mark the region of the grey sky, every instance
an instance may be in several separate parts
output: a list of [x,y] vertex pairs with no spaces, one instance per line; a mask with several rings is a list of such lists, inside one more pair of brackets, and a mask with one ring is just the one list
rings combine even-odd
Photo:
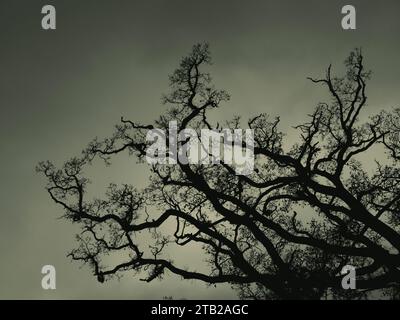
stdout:
[[[330,63],[340,71],[347,54],[355,47],[363,47],[367,67],[374,71],[368,90],[369,103],[366,111],[372,113],[381,109],[399,105],[400,35],[400,3],[396,1],[209,1],[122,1],[76,1],[0,0],[0,102],[1,110],[0,142],[2,153],[0,172],[1,181],[0,216],[0,298],[156,298],[171,296],[178,298],[234,298],[235,294],[227,285],[210,288],[199,282],[184,282],[175,277],[147,284],[129,276],[100,285],[86,267],[79,269],[79,265],[70,261],[66,254],[74,245],[75,226],[58,219],[62,211],[49,198],[44,189],[45,180],[33,170],[40,160],[50,159],[59,165],[71,156],[78,154],[92,138],[109,136],[121,115],[136,121],[149,122],[164,110],[159,98],[168,88],[168,76],[195,42],[210,42],[214,64],[211,69],[216,84],[231,94],[232,100],[215,113],[215,119],[227,119],[237,114],[247,117],[263,112],[281,116],[283,129],[299,123],[326,94],[322,89],[306,80],[306,76],[322,76]],[[115,181],[146,182],[145,173],[130,159],[120,158],[113,169],[95,171],[94,190],[101,190],[109,176]],[[40,28],[41,7],[49,3],[55,5],[57,12],[57,31],[45,31]],[[340,25],[342,5],[352,3],[357,8],[357,31],[343,31]],[[57,291],[42,291],[40,268],[46,264],[53,264],[57,271]],[[183,260],[202,261],[194,250],[180,253]]]

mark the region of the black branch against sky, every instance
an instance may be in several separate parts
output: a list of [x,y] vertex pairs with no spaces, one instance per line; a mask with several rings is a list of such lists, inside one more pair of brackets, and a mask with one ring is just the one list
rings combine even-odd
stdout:
[[[81,225],[83,230],[77,236],[78,247],[69,254],[71,258],[88,264],[100,282],[128,271],[150,281],[172,273],[187,279],[196,279],[211,284],[228,283],[237,289],[241,298],[310,299],[333,298],[363,298],[372,293],[397,297],[400,283],[400,236],[399,232],[400,194],[400,109],[379,112],[361,124],[359,120],[367,101],[366,83],[371,73],[364,68],[361,50],[354,50],[345,61],[346,73],[343,77],[334,76],[330,65],[322,79],[309,78],[314,84],[325,86],[331,98],[317,105],[308,122],[296,126],[299,133],[298,142],[286,151],[283,145],[283,134],[278,130],[279,119],[262,114],[249,120],[247,126],[254,130],[255,170],[248,176],[238,176],[229,164],[209,165],[178,164],[172,165],[152,164],[148,185],[142,189],[129,185],[110,185],[104,199],[87,199],[88,180],[84,175],[85,168],[99,158],[109,163],[115,154],[124,153],[144,161],[147,146],[146,131],[155,127],[167,130],[169,121],[177,120],[179,130],[186,128],[217,128],[208,115],[210,110],[229,100],[227,92],[214,88],[210,75],[203,70],[211,61],[208,44],[197,44],[170,77],[171,92],[163,98],[167,111],[151,125],[142,125],[122,118],[113,136],[103,141],[93,140],[80,156],[67,161],[60,170],[49,162],[41,162],[36,169],[48,178],[47,190],[51,199],[65,209],[65,218]],[[196,271],[196,266],[178,266],[168,247],[189,246],[194,243],[201,246],[208,261],[208,271]],[[357,290],[341,289],[341,268],[349,264],[356,267]],[[384,162],[373,161],[373,151],[387,155]],[[121,262],[111,265],[107,262],[107,256],[116,254]],[[152,236],[152,243],[140,241],[140,235],[147,232]],[[239,128],[240,120],[236,118],[226,124],[231,128]],[[179,256],[179,248],[173,252]]]

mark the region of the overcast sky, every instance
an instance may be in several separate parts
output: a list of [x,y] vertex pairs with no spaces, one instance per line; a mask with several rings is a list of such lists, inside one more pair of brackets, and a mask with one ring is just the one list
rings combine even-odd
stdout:
[[[122,298],[131,299],[173,297],[178,298],[236,298],[235,293],[227,286],[207,287],[202,283],[171,277],[163,281],[146,284],[128,275],[121,280],[99,284],[87,268],[71,262],[65,255],[74,247],[75,227],[58,218],[62,212],[49,198],[44,188],[46,180],[33,170],[40,160],[51,160],[58,164],[79,153],[92,138],[109,136],[122,115],[135,121],[149,122],[162,112],[161,95],[168,90],[168,76],[194,43],[205,41],[210,43],[214,63],[211,72],[217,86],[230,92],[232,100],[215,113],[216,119],[227,119],[239,114],[246,118],[261,112],[280,115],[283,129],[299,123],[325,95],[322,89],[306,80],[307,76],[323,76],[327,66],[332,62],[334,70],[342,70],[342,63],[348,53],[356,47],[362,47],[367,67],[373,70],[373,77],[369,85],[367,114],[400,104],[400,41],[400,1],[210,1],[169,0],[165,1],[81,0],[47,1],[25,0],[0,0],[0,107],[1,185],[0,216],[0,298]],[[94,191],[103,189],[106,178],[142,184],[146,181],[145,170],[139,170],[132,159],[118,159],[114,168],[95,172]],[[352,3],[357,9],[357,31],[343,31],[340,22],[342,5]],[[41,30],[41,7],[49,2],[57,9],[57,28],[54,32]],[[41,267],[46,264],[53,264],[57,271],[57,290],[44,291],[41,287]],[[202,261],[198,252],[188,250],[179,255],[182,261]]]

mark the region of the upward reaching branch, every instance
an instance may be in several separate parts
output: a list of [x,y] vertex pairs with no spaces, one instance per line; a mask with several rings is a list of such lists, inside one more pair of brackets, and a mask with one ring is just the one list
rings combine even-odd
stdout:
[[[84,178],[84,168],[98,157],[109,163],[114,155],[127,151],[141,159],[146,155],[148,130],[160,127],[168,133],[170,121],[177,121],[179,129],[219,129],[209,121],[208,112],[230,99],[227,93],[214,87],[210,76],[203,68],[212,62],[207,44],[197,44],[187,57],[183,58],[178,68],[170,77],[171,92],[163,98],[168,110],[152,124],[142,125],[123,118],[110,139],[91,142],[81,158],[73,158],[58,170],[49,162],[42,162],[37,169],[48,178],[47,189],[51,198],[65,209],[65,218],[81,224],[84,231],[77,237],[78,247],[70,253],[72,259],[88,263],[100,282],[124,271],[140,273],[146,282],[162,277],[168,272],[209,283],[230,283],[237,287],[242,297],[263,298],[294,298],[301,299],[350,296],[341,287],[341,268],[347,264],[355,265],[357,272],[357,289],[350,293],[356,298],[366,294],[365,288],[398,294],[400,279],[400,242],[399,227],[400,191],[398,110],[378,114],[362,125],[358,119],[367,101],[366,84],[371,72],[365,71],[361,51],[356,49],[345,62],[347,72],[344,77],[334,77],[330,65],[324,79],[310,79],[327,87],[332,99],[317,106],[309,121],[296,127],[300,134],[299,142],[286,152],[282,146],[283,134],[278,130],[279,118],[273,119],[264,114],[252,118],[247,124],[254,132],[255,170],[249,176],[237,176],[230,163],[212,164],[188,164],[179,162],[174,166],[152,164],[150,183],[143,191],[128,185],[110,185],[105,199],[88,200],[88,179]],[[168,248],[185,246],[200,243],[208,260],[209,271],[203,272],[177,265]],[[387,163],[377,163],[375,173],[368,174],[359,158],[377,146],[384,146],[387,151]],[[117,254],[121,263],[107,266],[104,257],[109,254]],[[143,243],[138,235],[145,232],[152,235],[152,243]],[[226,124],[236,129],[239,122],[235,120]],[[168,235],[164,226],[175,225]]]

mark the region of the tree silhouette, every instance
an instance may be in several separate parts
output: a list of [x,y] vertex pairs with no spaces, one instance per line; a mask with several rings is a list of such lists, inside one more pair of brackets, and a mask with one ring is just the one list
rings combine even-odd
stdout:
[[[37,170],[48,178],[47,190],[51,198],[65,209],[65,218],[80,224],[84,231],[77,236],[78,247],[68,255],[89,265],[100,282],[126,271],[145,274],[144,280],[149,282],[170,273],[211,284],[228,283],[238,290],[241,298],[266,299],[365,298],[372,294],[398,296],[400,281],[400,237],[399,230],[400,196],[400,109],[380,112],[361,124],[359,118],[367,100],[366,84],[371,72],[364,70],[362,51],[354,50],[345,61],[346,73],[343,77],[333,76],[331,65],[322,79],[309,78],[312,82],[326,87],[331,97],[328,102],[319,103],[307,122],[296,127],[299,133],[298,142],[289,148],[284,147],[283,134],[278,130],[279,119],[262,114],[250,119],[246,125],[254,131],[255,170],[249,175],[237,175],[231,165],[223,162],[219,164],[152,164],[148,186],[140,191],[130,185],[109,185],[105,199],[87,200],[88,179],[84,177],[84,170],[95,158],[109,162],[114,155],[125,152],[144,162],[147,148],[146,132],[153,128],[162,128],[168,133],[168,121],[177,121],[179,130],[186,128],[203,129],[220,129],[207,118],[210,109],[216,108],[229,99],[229,95],[213,86],[210,75],[202,69],[211,62],[208,44],[197,44],[170,77],[171,92],[162,99],[168,109],[153,125],[141,125],[123,118],[110,139],[92,141],[79,157],[71,158],[60,170],[48,161],[39,164]],[[193,244],[201,245],[207,258],[209,270],[201,272],[176,264],[167,249],[172,246],[186,246]],[[343,290],[341,270],[346,264],[356,267],[356,290]],[[239,128],[240,120],[236,117],[225,125],[231,128]],[[375,152],[385,156],[384,163],[370,160]],[[141,235],[147,231],[152,240],[140,240]],[[120,257],[110,261],[108,255]]]

